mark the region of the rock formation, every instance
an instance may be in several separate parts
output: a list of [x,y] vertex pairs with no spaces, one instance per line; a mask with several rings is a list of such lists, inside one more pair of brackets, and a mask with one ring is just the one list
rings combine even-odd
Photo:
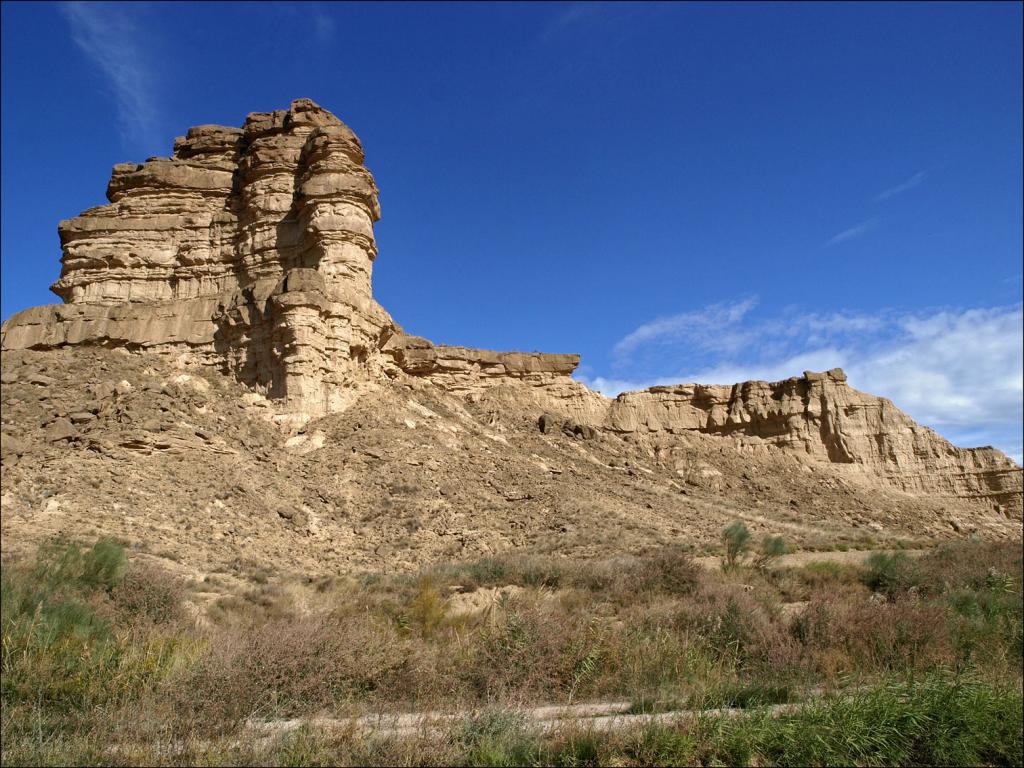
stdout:
[[421,339],[408,338],[371,295],[371,272],[376,250],[372,226],[380,215],[375,180],[363,164],[363,151],[357,136],[335,116],[305,98],[285,110],[250,114],[242,128],[200,125],[174,141],[174,157],[115,165],[107,190],[109,205],[92,208],[58,226],[64,254],[61,276],[52,288],[66,304],[29,309],[4,324],[4,349],[44,349],[70,344],[89,343],[182,354],[195,363],[214,365],[282,403],[282,410],[303,419],[343,409],[346,388],[356,377],[393,374],[405,365],[418,374],[436,373],[440,377],[479,368],[483,377],[508,376],[539,382],[547,377],[570,374],[579,359],[574,356],[499,354],[462,348],[436,348]]
[[377,189],[356,135],[332,114],[305,98],[285,110],[250,114],[241,128],[204,125],[175,140],[173,157],[115,165],[107,191],[109,202],[59,224],[63,268],[53,289],[66,303],[25,310],[2,325],[3,350],[44,350],[83,343],[170,354],[189,364],[215,367],[276,402],[281,421],[297,424],[347,408],[353,387],[368,381],[414,377],[466,398],[509,397],[564,420],[570,434],[604,433],[636,436],[667,457],[687,451],[682,435],[700,434],[752,450],[783,450],[870,482],[881,482],[903,491],[981,501],[1019,516],[1021,507],[1021,469],[995,449],[958,449],[929,429],[917,425],[889,401],[850,389],[839,369],[774,383],[754,381],[731,386],[677,385],[605,398],[570,378],[580,359],[575,355],[490,351],[439,345],[405,333],[373,298],[370,275],[377,254],[372,225],[380,216]]
[[647,433],[659,444],[671,447],[673,435],[692,430],[707,434],[732,438],[749,447],[775,446],[823,463],[830,463],[850,475],[881,481],[907,492],[981,500],[1021,511],[1021,469],[994,447],[966,449],[956,447],[929,428],[917,424],[887,399],[863,393],[848,386],[843,370],[835,369],[822,373],[806,372],[801,376],[778,382],[750,381],[730,386],[684,385],[652,388],[643,392],[623,393],[611,404],[606,426],[617,431]]

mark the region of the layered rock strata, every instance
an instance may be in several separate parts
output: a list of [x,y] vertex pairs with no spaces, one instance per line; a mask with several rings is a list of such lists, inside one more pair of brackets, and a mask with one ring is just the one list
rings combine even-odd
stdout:
[[92,208],[58,226],[63,254],[61,276],[51,289],[67,303],[26,310],[3,325],[4,349],[41,349],[88,343],[181,354],[193,362],[214,365],[281,402],[282,410],[305,418],[337,411],[346,404],[345,389],[356,378],[400,371],[405,360],[420,374],[430,358],[439,376],[475,366],[491,373],[537,379],[571,372],[566,356],[500,354],[456,348],[449,352],[418,339],[406,359],[400,352],[406,345],[388,342],[405,334],[371,295],[372,266],[377,253],[372,226],[380,217],[377,189],[356,135],[336,117],[308,99],[300,99],[287,110],[250,114],[242,128],[208,125],[195,127],[174,141],[174,157],[115,165],[107,190],[109,205]]
[[52,288],[66,303],[29,309],[10,318],[0,333],[3,349],[46,349],[78,344],[94,344],[175,354],[187,362],[217,367],[277,402],[280,414],[302,421],[345,409],[354,384],[376,379],[416,376],[465,397],[508,397],[566,419],[568,434],[585,436],[600,431],[644,440],[668,457],[686,450],[682,435],[718,436],[753,449],[781,449],[908,492],[979,500],[1021,514],[1021,469],[995,449],[958,449],[929,429],[917,425],[889,401],[850,389],[839,369],[773,383],[756,381],[729,386],[677,385],[605,398],[570,378],[580,359],[575,355],[491,351],[439,345],[405,333],[373,298],[370,278],[377,253],[372,224],[381,217],[377,189],[356,134],[333,115],[306,98],[283,110],[250,114],[242,127],[196,126],[174,142],[173,157],[115,165],[107,191],[110,204],[92,208],[58,226],[63,253],[61,276]]
[[809,372],[780,382],[750,381],[728,386],[693,384],[657,387],[641,392],[624,393],[612,402],[603,426],[610,430],[647,436],[654,444],[671,451],[674,436],[691,432],[730,438],[749,448],[782,448],[814,461],[836,465],[842,472],[884,482],[903,491],[985,501],[1019,516],[1021,511],[1022,469],[996,449],[990,447],[970,449],[956,447],[929,428],[919,425],[887,399],[849,388],[844,371],[835,369],[822,373]]

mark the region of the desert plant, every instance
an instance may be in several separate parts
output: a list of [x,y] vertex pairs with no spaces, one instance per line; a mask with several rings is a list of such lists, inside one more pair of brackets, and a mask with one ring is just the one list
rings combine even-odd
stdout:
[[86,551],[68,541],[52,541],[41,547],[34,568],[5,567],[0,575],[2,598],[2,681],[0,685],[4,707],[31,703],[41,712],[58,715],[117,702],[139,693],[169,671],[175,646],[174,638],[141,638],[116,632],[111,620],[97,609],[110,607],[110,596],[123,582],[128,563],[122,548],[113,540],[102,539]]
[[911,586],[911,573],[912,565],[906,554],[899,552],[891,554],[881,552],[871,553],[865,562],[867,570],[865,577],[865,584],[873,590],[891,595],[901,589],[905,589]]
[[[5,562],[0,580],[3,639],[1,761],[5,764],[617,764],[820,764],[1019,763],[1020,679],[1024,619],[1019,542],[980,543],[955,542],[917,558],[873,557],[872,567],[827,563],[742,576],[697,569],[679,546],[581,563],[535,554],[432,567],[427,579],[411,574],[380,574],[313,584],[298,602],[299,583],[278,580],[232,598],[253,609],[203,627],[174,617],[178,592],[193,588],[131,563],[123,572],[120,548],[50,544],[34,563]],[[747,708],[743,715],[701,718],[653,730],[590,734],[578,724],[549,733],[519,728],[515,717],[496,714],[459,731],[366,739],[356,732],[305,733],[270,743],[247,741],[241,729],[246,718],[308,717],[355,708],[407,711],[564,703],[567,695],[574,701],[635,698],[634,712],[660,712],[697,705]],[[440,610],[449,586],[487,579],[521,586],[490,615]],[[843,692],[782,713],[766,711],[767,704],[800,701],[802,691],[818,686]],[[760,540],[739,556],[737,563],[754,565],[765,544]],[[868,583],[889,591],[889,600],[870,595]]]
[[851,696],[809,705],[794,714],[774,720],[751,720],[743,725],[753,728],[754,751],[766,763],[782,765],[1020,765],[1022,754],[1020,729],[1021,701],[1020,691],[971,679],[954,679],[934,674],[914,683],[894,681],[870,687]]
[[422,638],[430,638],[445,619],[447,608],[447,603],[441,595],[431,575],[425,575],[418,580],[416,594],[410,602],[406,614],[411,623],[417,627]]
[[723,541],[725,545],[725,556],[722,567],[727,570],[735,569],[740,563],[742,558],[749,550],[752,537],[748,528],[742,521],[735,521],[725,528],[723,532]]
[[526,719],[520,712],[504,709],[489,709],[468,718],[455,729],[454,739],[466,749],[465,764],[471,766],[511,766],[533,764],[536,758],[536,747],[534,741],[526,732]]
[[696,746],[692,735],[673,727],[654,723],[636,732],[625,734],[623,749],[624,755],[636,765],[695,765],[693,755]]
[[575,657],[572,668],[571,679],[568,695],[568,702],[571,703],[579,687],[590,681],[595,675],[601,663],[604,653],[602,637],[593,622],[585,634],[574,645]]
[[759,680],[742,681],[730,680],[711,687],[700,694],[692,696],[689,703],[692,708],[708,709],[721,708],[747,708],[768,705],[789,703],[794,700],[794,692],[791,685]]
[[754,562],[754,566],[759,569],[766,570],[780,557],[789,553],[789,548],[781,536],[766,536],[762,541],[758,552]]
[[183,585],[180,581],[154,569],[132,568],[126,572],[124,578],[109,593],[117,614],[117,620],[126,625],[139,623],[168,624],[175,622],[182,616]]

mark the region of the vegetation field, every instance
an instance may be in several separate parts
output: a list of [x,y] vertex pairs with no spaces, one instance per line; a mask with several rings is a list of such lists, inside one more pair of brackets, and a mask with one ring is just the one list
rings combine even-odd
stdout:
[[[87,546],[54,540],[30,560],[7,560],[2,573],[2,757],[4,765],[335,765],[921,765],[1020,765],[1022,761],[1022,544],[961,541],[920,555],[874,553],[858,565],[812,562],[794,568],[779,565],[786,543],[774,538],[754,543],[741,525],[726,530],[723,569],[701,569],[681,549],[660,548],[639,555],[590,561],[516,555],[432,566],[414,577],[374,573],[312,580],[279,577],[251,568],[247,587],[228,594],[215,576],[190,582],[143,564],[110,539]],[[537,706],[614,703],[620,715],[612,727],[597,727],[598,717],[538,719]],[[421,712],[450,715],[400,732],[360,727],[360,715]]]

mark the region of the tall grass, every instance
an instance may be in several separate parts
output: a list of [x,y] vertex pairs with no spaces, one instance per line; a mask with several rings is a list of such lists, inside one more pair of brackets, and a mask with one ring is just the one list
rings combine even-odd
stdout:
[[111,540],[101,540],[86,551],[73,544],[56,543],[43,547],[33,567],[25,571],[6,566],[0,575],[0,626],[2,630],[2,698],[5,706],[30,705],[42,714],[59,715],[124,702],[149,686],[167,671],[177,643],[176,639],[153,634],[132,638],[130,627],[115,632],[115,617],[129,624],[146,613],[150,606],[136,603],[147,590],[138,589],[138,582],[126,581],[127,562],[123,549]]

